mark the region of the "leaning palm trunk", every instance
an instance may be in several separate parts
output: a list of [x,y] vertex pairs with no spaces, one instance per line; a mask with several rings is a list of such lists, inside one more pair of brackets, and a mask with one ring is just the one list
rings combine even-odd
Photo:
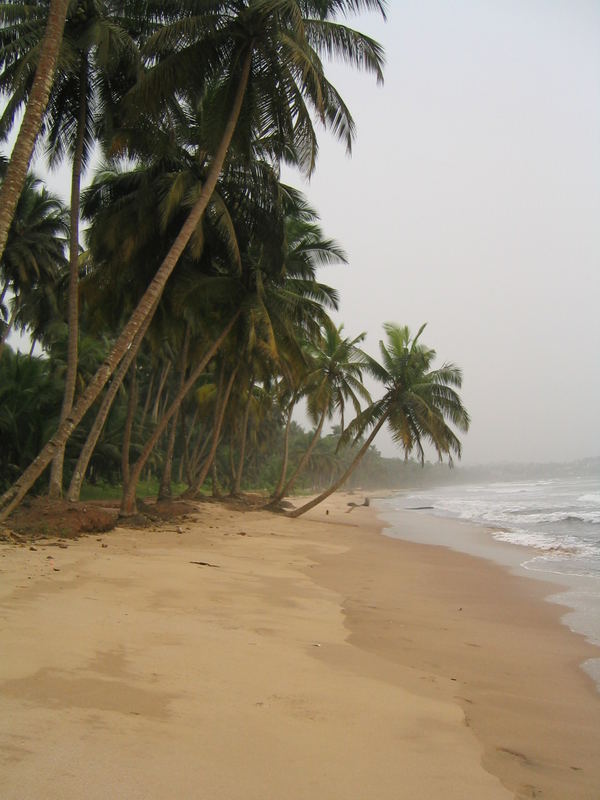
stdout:
[[65,420],[51,439],[21,476],[0,498],[0,523],[17,507],[46,468],[59,448],[64,445],[100,392],[130,347],[137,332],[151,314],[163,291],[167,281],[203,216],[218,181],[239,117],[248,82],[252,57],[251,49],[245,59],[240,80],[229,119],[199,197],[192,209],[164,260],[116,342],[111,352],[93,377]]
[[340,488],[346,481],[354,471],[367,451],[381,428],[387,419],[388,414],[384,414],[379,421],[363,445],[350,465],[338,480],[322,493],[297,509],[289,513],[288,516],[297,517],[303,514],[316,506]]
[[319,439],[324,423],[327,411],[323,411],[316,430],[307,449],[292,474],[283,488],[280,492],[274,495],[273,501],[276,502],[287,496],[293,487],[297,478],[307,463]]
[[51,0],[44,34],[40,48],[40,57],[24,115],[0,192],[0,261],[3,255],[10,227],[25,180],[52,86],[62,40],[69,0]]
[[135,513],[136,488],[142,471],[148,460],[156,444],[163,433],[172,417],[177,413],[183,401],[202,373],[210,360],[215,354],[230,332],[241,312],[238,309],[225,328],[206,353],[177,393],[173,401],[161,419],[145,446],[136,463],[131,469],[129,482],[124,487],[121,505],[120,514],[126,516]]
[[230,377],[218,410],[215,419],[211,447],[200,472],[194,484],[183,493],[182,497],[192,499],[196,497],[205,480],[212,466],[220,440],[225,413],[237,371],[237,366],[233,371]]
[[150,324],[149,317],[137,334],[132,346],[119,366],[108,389],[105,394],[93,424],[77,461],[67,494],[67,498],[71,503],[79,500],[82,484],[92,455],[115,398],[120,387],[132,362],[135,358],[144,337]]
[[[59,426],[65,421],[72,407],[74,399],[77,373],[79,321],[79,231],[81,178],[87,111],[87,59],[82,57],[80,69],[80,89],[76,141],[72,168],[71,191],[69,262],[68,327],[67,366]],[[52,462],[48,493],[50,498],[62,497],[63,471],[65,448],[66,443],[57,449]]]

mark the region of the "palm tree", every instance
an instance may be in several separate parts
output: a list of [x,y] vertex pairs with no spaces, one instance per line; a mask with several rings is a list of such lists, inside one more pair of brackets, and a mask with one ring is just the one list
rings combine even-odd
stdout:
[[424,324],[413,339],[408,328],[389,323],[383,326],[387,336],[387,345],[380,341],[382,364],[366,355],[364,369],[385,386],[385,394],[358,415],[348,427],[342,439],[347,441],[353,436],[355,444],[369,427],[373,429],[359,449],[352,463],[328,489],[290,514],[293,518],[299,516],[317,505],[342,486],[354,470],[385,423],[389,425],[394,441],[401,445],[406,456],[415,450],[424,464],[424,443],[429,442],[437,452],[441,461],[446,455],[452,465],[452,454],[461,457],[461,443],[447,423],[446,418],[463,433],[468,430],[470,419],[455,388],[462,386],[462,371],[449,362],[432,371],[431,367],[437,352],[418,342],[425,326]]
[[[315,165],[316,141],[309,106],[349,149],[354,136],[354,123],[338,92],[326,78],[319,54],[336,55],[358,68],[368,70],[382,80],[382,50],[375,41],[334,21],[333,17],[365,8],[383,10],[383,4],[374,0],[333,0],[313,3],[280,0],[214,5],[211,27],[205,13],[181,24],[160,29],[146,46],[146,54],[157,62],[131,100],[131,106],[149,108],[152,100],[159,103],[185,91],[192,77],[200,76],[203,95],[215,100],[212,107],[228,110],[214,118],[224,120],[221,137],[214,149],[203,187],[177,237],[111,351],[59,430],[17,482],[0,499],[0,521],[15,508],[74,430],[132,344],[135,335],[156,304],[174,268],[203,217],[224,166],[239,123],[238,140],[247,141],[261,138],[274,159],[287,158],[310,172]],[[190,10],[196,9],[196,1],[190,0]],[[208,26],[210,37],[203,36]]]
[[[50,0],[48,14],[42,39],[39,43],[35,69],[31,89],[23,118],[0,193],[0,258],[2,258],[16,206],[25,182],[36,140],[39,133],[44,112],[48,102],[61,46],[66,16],[70,0]],[[0,49],[0,68],[4,74],[8,66],[19,61],[19,37],[11,34],[6,37],[3,32]],[[0,7],[1,20],[10,20],[16,11],[14,3],[7,3]],[[4,90],[15,88],[4,84]]]
[[309,343],[307,347],[313,368],[307,375],[304,391],[308,399],[308,411],[316,426],[314,433],[305,452],[285,484],[273,497],[273,502],[279,501],[290,492],[297,478],[306,465],[319,439],[326,419],[331,419],[336,411],[343,417],[346,401],[351,400],[357,414],[360,412],[360,400],[370,401],[370,395],[362,383],[362,372],[364,364],[364,356],[357,346],[366,337],[364,333],[352,339],[342,337],[343,326],[336,328],[332,325],[327,325],[317,343]]
[[[118,86],[122,91],[135,80],[139,58],[136,45],[124,26],[133,22],[123,14],[122,4],[89,0],[79,0],[70,6],[65,25],[61,56],[43,120],[51,167],[68,154],[72,164],[71,177],[68,319],[68,356],[64,395],[59,425],[65,420],[71,409],[75,395],[79,326],[79,297],[78,293],[80,248],[79,235],[81,178],[89,161],[95,140],[103,127],[111,129],[110,121],[103,119],[114,105]],[[32,74],[39,45],[39,37],[45,21],[46,9],[43,4],[34,9],[23,5],[12,10],[9,29],[4,31],[4,39],[10,35],[12,64],[8,65],[0,79],[0,87],[12,89],[10,100],[0,120],[0,130],[7,131],[12,127],[20,107],[28,102]],[[53,459],[49,488],[50,497],[59,497],[62,493],[64,447],[59,447]]]
[[26,178],[23,190],[18,200],[0,266],[1,293],[3,297],[9,289],[13,294],[11,314],[2,333],[0,344],[0,353],[14,323],[18,321],[19,310],[24,300],[37,288],[45,290],[56,285],[65,264],[65,242],[68,235],[68,227],[65,209],[60,200],[45,189],[38,178],[30,174]]

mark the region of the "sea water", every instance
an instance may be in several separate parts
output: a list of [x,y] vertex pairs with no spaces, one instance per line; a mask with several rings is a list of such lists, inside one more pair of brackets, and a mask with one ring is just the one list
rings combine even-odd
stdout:
[[[563,621],[590,641],[600,646],[600,475],[570,475],[562,477],[451,485],[409,491],[379,502],[380,512],[390,526],[386,533],[404,539],[404,532],[393,517],[396,510],[414,509],[416,513],[451,517],[488,526],[491,537],[499,542],[522,546],[514,551],[521,569],[536,577],[546,577],[565,586],[566,591],[548,598],[570,607],[572,611],[564,616]],[[600,659],[587,663],[586,667],[600,686]],[[469,552],[474,552],[473,548],[457,542],[437,542]],[[485,554],[485,542],[474,554]]]

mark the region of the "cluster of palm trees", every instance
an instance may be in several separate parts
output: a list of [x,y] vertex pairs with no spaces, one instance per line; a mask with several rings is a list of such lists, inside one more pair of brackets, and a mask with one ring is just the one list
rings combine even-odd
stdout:
[[[362,337],[346,338],[328,316],[338,303],[336,291],[316,280],[319,266],[347,260],[339,245],[323,236],[316,213],[297,190],[280,182],[280,164],[287,163],[310,175],[317,159],[316,121],[332,131],[350,151],[354,135],[352,115],[325,73],[324,60],[337,57],[382,79],[383,55],[379,44],[343,23],[346,17],[365,10],[386,12],[382,0],[236,0],[232,2],[143,0],[40,0],[34,3],[0,5],[0,89],[7,100],[0,121],[0,135],[10,132],[25,111],[10,161],[2,164],[0,196],[0,264],[4,341],[12,325],[27,330],[51,360],[63,356],[62,397],[55,430],[26,467],[19,457],[5,472],[14,478],[0,499],[0,520],[10,514],[50,465],[49,496],[76,500],[112,425],[123,488],[122,513],[134,512],[139,479],[160,460],[160,495],[170,495],[174,462],[192,497],[210,476],[218,488],[217,464],[227,452],[231,492],[240,493],[246,468],[279,429],[283,443],[281,471],[272,495],[275,502],[286,496],[309,461],[327,420],[341,417],[341,446],[360,441],[362,454],[386,420],[408,454],[430,439],[440,456],[460,453],[460,444],[444,420],[466,430],[469,419],[453,387],[460,387],[460,371],[451,365],[432,371],[433,354],[405,329],[389,326],[382,367],[358,348]],[[72,176],[68,210],[27,172],[36,140],[45,149],[50,166],[68,158]],[[316,428],[304,456],[288,467],[288,438],[294,408],[305,397]],[[372,402],[361,381],[366,371],[384,383],[387,401]],[[88,188],[82,194],[81,183],[95,149],[103,158]],[[0,369],[18,369],[19,355],[0,360]],[[346,425],[349,402],[355,417]],[[84,249],[79,225],[86,225]],[[65,453],[70,481],[65,485]]]

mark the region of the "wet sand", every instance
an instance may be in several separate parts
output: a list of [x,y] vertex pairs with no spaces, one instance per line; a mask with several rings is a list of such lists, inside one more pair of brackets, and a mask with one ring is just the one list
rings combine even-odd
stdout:
[[[392,540],[380,535],[380,523],[371,508],[346,513],[347,496],[338,495],[297,521],[261,512],[242,513],[205,503],[178,534],[175,525],[158,531],[118,531],[73,542],[65,549],[44,542],[29,548],[5,546],[0,552],[0,797],[12,800],[96,798],[263,800],[270,797],[297,800],[558,798],[596,800],[600,795],[600,697],[578,664],[598,652],[559,623],[561,609],[542,600],[554,587],[512,575],[492,563],[444,549]],[[419,514],[411,515],[405,524],[419,525]]]

